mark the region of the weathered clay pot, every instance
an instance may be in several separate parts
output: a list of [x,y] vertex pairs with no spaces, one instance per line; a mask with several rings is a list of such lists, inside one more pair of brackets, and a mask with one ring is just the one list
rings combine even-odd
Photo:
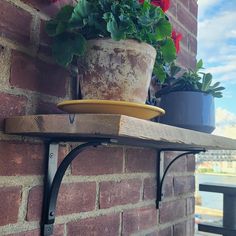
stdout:
[[140,43],[134,40],[115,41],[111,39],[100,39],[96,40],[89,40],[86,54],[82,61],[79,61],[80,84],[82,97],[84,99],[115,100],[141,103],[145,103],[147,97],[148,89],[150,82],[156,55],[156,50],[151,46],[145,43]]

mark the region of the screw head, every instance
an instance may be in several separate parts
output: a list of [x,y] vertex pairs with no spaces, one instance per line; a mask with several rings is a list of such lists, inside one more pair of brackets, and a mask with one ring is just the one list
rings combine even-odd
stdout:
[[52,154],[51,152],[49,155],[50,158],[53,158],[54,156],[53,152]]
[[50,212],[50,216],[52,216],[52,217],[56,214],[53,212],[54,211]]

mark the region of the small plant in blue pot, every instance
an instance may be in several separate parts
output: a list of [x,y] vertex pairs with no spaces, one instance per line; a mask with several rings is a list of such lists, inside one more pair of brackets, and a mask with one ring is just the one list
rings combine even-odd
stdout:
[[166,115],[161,118],[160,122],[165,124],[208,133],[212,133],[215,128],[215,111],[214,98],[222,98],[222,91],[226,88],[220,86],[220,82],[213,83],[212,74],[202,72],[203,66],[203,61],[199,60],[194,71],[190,69],[181,74],[181,68],[173,64],[167,69],[167,79],[160,90],[156,93],[156,97],[161,98],[159,106],[166,110]]

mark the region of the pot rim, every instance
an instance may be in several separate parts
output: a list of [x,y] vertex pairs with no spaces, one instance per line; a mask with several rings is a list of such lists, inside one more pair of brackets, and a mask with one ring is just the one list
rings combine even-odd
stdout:
[[195,94],[199,94],[207,96],[209,96],[213,97],[213,95],[202,91],[172,91],[168,93],[161,96],[161,97],[166,96],[170,94],[179,93],[187,93],[185,94],[189,93],[188,94],[194,93]]
[[133,39],[129,39],[116,41],[110,38],[99,38],[95,39],[87,40],[89,46],[90,44],[94,45],[101,46],[105,45],[105,47],[108,47],[108,45],[122,48],[126,48],[128,50],[134,50],[135,48],[135,51],[145,52],[149,54],[154,55],[153,57],[155,58],[157,53],[156,49],[151,45],[147,43],[143,42],[139,42],[138,40]]

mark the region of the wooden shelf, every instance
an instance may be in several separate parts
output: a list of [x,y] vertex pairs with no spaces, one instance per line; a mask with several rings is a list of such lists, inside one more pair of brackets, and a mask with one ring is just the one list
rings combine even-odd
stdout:
[[[175,161],[184,156],[190,154],[195,154],[208,149],[219,149],[236,150],[236,140],[174,127],[121,115],[89,114],[70,115],[66,114],[64,115],[41,115],[14,117],[6,119],[5,124],[5,132],[9,134],[33,136],[39,137],[47,141],[49,145],[48,147],[47,164],[45,170],[44,197],[42,223],[42,235],[48,236],[53,234],[53,225],[55,221],[55,212],[58,194],[62,179],[68,167],[74,159],[78,157],[81,152],[90,147],[108,144],[128,145],[144,147],[154,147],[157,151],[157,156],[156,169],[157,173],[156,178],[157,184],[156,203],[157,209],[162,198],[162,189],[165,177],[169,169]],[[58,168],[57,166],[59,142],[73,141],[84,142],[73,149],[64,159]],[[181,153],[174,158],[164,170],[161,164],[161,153],[164,151],[181,151]]]
[[34,136],[50,139],[58,139],[67,141],[75,139],[76,140],[83,138],[111,138],[120,143],[135,145],[149,146],[157,148],[190,149],[204,148],[210,150],[222,149],[229,150],[236,150],[236,140],[204,133],[174,127],[135,118],[122,115],[89,114],[66,115],[39,115],[15,117],[6,119],[5,133],[12,134]]

